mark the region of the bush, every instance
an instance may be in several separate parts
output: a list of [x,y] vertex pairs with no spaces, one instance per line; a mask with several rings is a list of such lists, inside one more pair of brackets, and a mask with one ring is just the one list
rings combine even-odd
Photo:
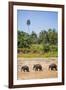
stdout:
[[31,52],[34,53],[40,53],[41,52],[43,47],[41,46],[43,45],[37,44],[33,44],[30,49],[31,49]]
[[50,48],[48,44],[44,45],[46,44],[43,44],[43,52],[49,52],[50,50]]
[[28,53],[32,51],[28,48],[18,48],[17,52],[20,53],[25,53],[23,54]]
[[55,45],[51,45],[50,48],[51,51],[58,51],[58,46]]

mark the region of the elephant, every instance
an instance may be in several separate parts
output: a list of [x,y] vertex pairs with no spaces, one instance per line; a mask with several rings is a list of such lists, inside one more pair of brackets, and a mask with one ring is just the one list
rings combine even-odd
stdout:
[[42,66],[40,64],[36,64],[33,66],[33,70],[38,71],[42,71]]
[[57,65],[53,63],[49,65],[49,69],[54,70],[58,71],[57,70]]
[[26,65],[25,65],[21,67],[21,71],[28,72],[29,72],[29,67]]

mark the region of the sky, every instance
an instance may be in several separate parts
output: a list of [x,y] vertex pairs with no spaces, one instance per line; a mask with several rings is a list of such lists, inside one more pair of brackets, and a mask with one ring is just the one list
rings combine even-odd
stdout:
[[[42,30],[46,30],[47,32],[49,28],[54,29],[56,29],[57,32],[58,28],[58,13],[57,12],[49,11],[42,11],[28,10],[17,10],[17,29],[21,31],[23,31],[29,33],[29,34],[33,31],[37,34]],[[29,27],[29,28],[28,30],[27,21],[29,19],[31,23]]]

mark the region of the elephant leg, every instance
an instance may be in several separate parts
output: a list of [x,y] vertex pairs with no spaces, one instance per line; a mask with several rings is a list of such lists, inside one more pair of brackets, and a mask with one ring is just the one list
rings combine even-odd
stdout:
[[25,69],[22,70],[25,72]]
[[36,67],[34,70],[37,71]]
[[39,69],[38,67],[37,71],[41,70]]
[[38,69],[37,67],[36,71],[40,70]]
[[51,67],[51,70],[53,70],[53,67]]
[[39,70],[42,71],[41,67]]
[[41,71],[43,71],[42,68]]
[[26,71],[29,72],[29,69]]
[[55,69],[57,72],[57,67]]

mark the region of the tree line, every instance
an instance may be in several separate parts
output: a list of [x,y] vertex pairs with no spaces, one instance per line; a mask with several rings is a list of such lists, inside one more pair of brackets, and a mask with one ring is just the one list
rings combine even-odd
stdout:
[[[34,45],[42,45],[43,46],[43,49],[46,53],[50,48],[51,47],[51,50],[53,48],[57,50],[57,44],[58,44],[58,32],[55,29],[49,29],[49,30],[41,30],[38,35],[33,30],[31,34],[27,33],[23,31],[20,31],[18,30],[17,34],[18,34],[18,37],[17,38],[18,40],[17,40],[18,42],[17,43],[18,48],[28,48],[29,50],[32,46],[34,44]],[[51,46],[52,46],[52,47]]]

